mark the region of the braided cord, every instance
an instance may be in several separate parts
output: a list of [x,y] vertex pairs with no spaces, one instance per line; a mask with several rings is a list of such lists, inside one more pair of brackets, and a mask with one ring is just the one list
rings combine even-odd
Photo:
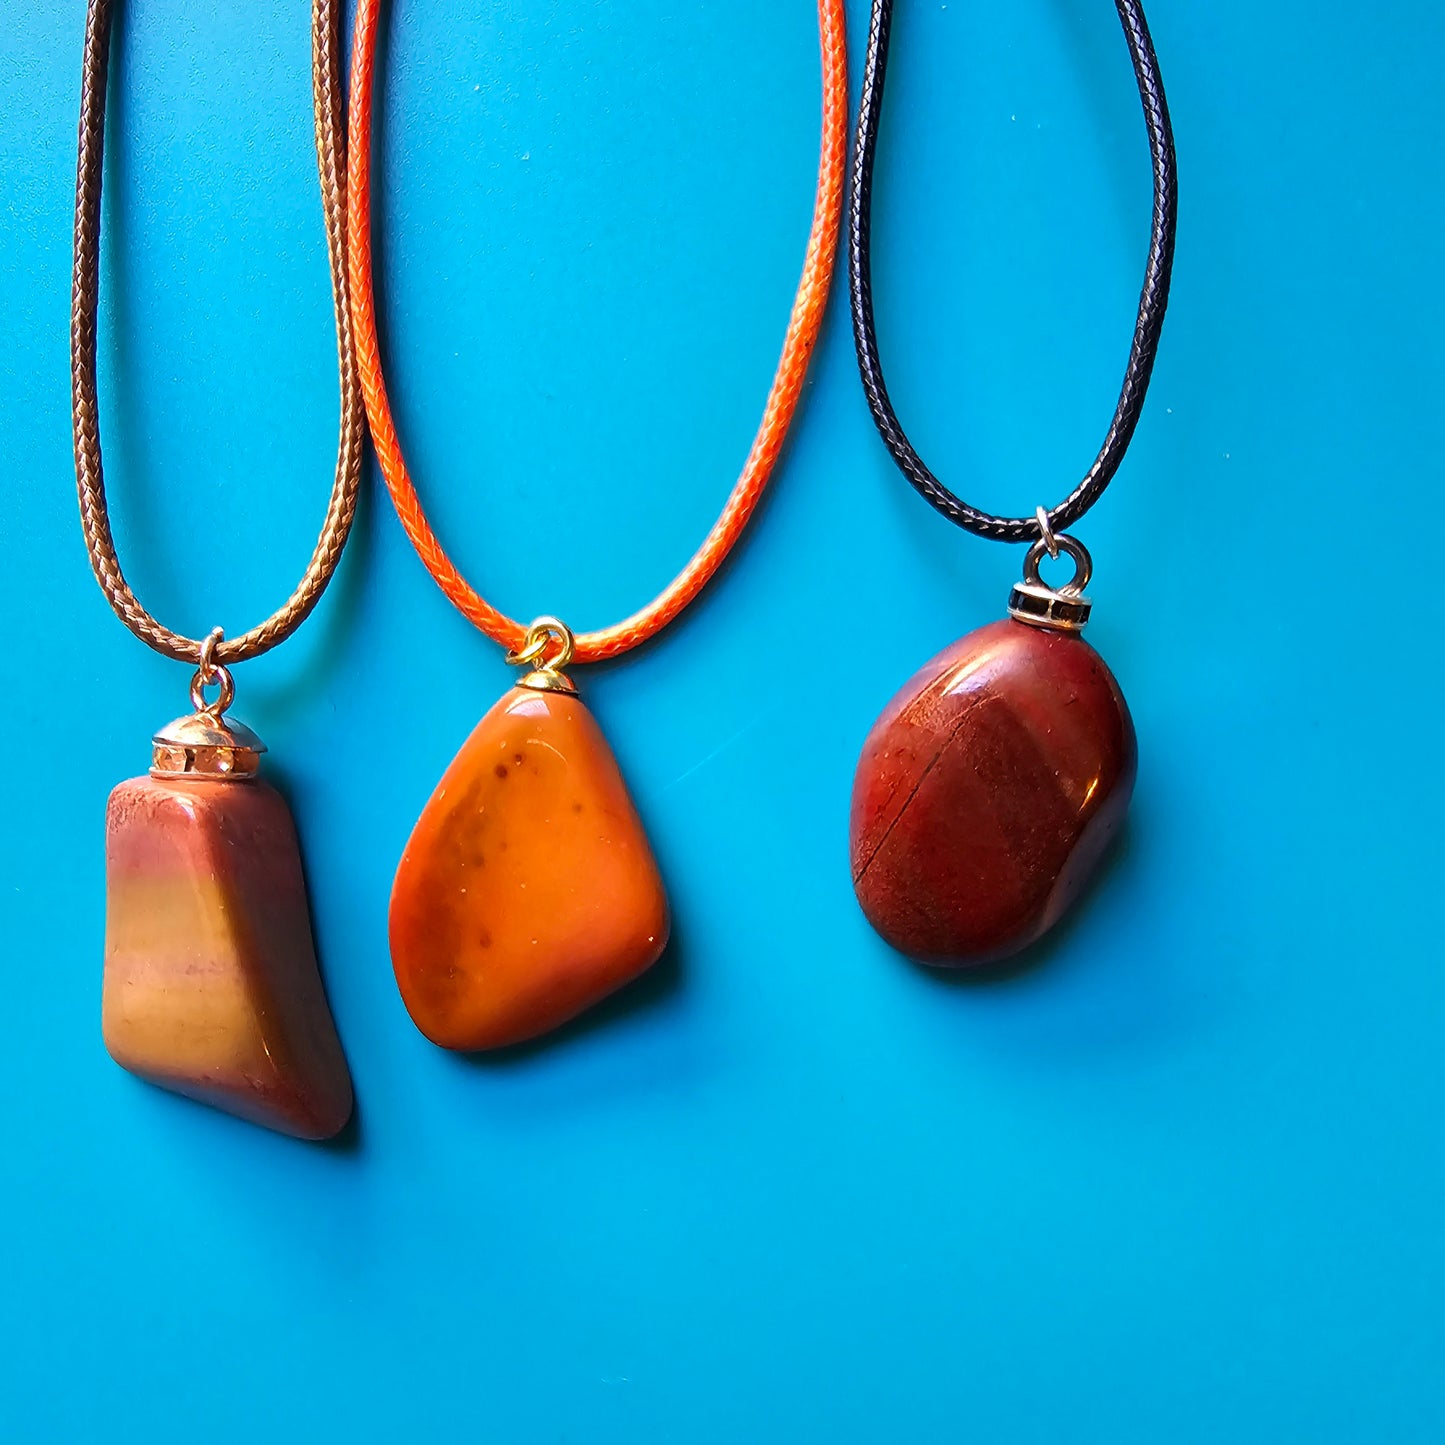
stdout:
[[[721,513],[696,553],[672,582],[651,602],[614,626],[576,635],[575,658],[582,663],[620,656],[659,633],[698,595],[720,566],[747,525],[768,482],[795,412],[825,309],[841,215],[846,150],[847,80],[843,0],[818,0],[823,76],[823,127],[816,200],[802,274],[779,361],[758,432],[740,476]],[[487,602],[461,575],[434,534],[407,469],[388,400],[377,336],[371,248],[370,167],[372,109],[379,0],[358,0],[353,34],[348,162],[348,260],[359,369],[375,448],[385,481],[406,534],[444,595],[479,629],[512,651],[522,647],[528,629]]]
[[[141,604],[121,571],[107,508],[99,431],[96,372],[100,224],[106,102],[113,0],[89,0],[86,19],[77,171],[71,325],[72,418],[76,474],[82,527],[94,573],[114,611],[136,636],[161,653],[179,660],[199,660],[203,643],[166,628]],[[356,368],[345,261],[345,119],[338,32],[340,11],[334,0],[312,0],[312,69],[316,148],[337,332],[341,410],[336,471],[323,526],[305,573],[284,605],[258,625],[213,647],[213,661],[226,665],[255,657],[285,640],[313,609],[336,570],[354,518],[364,442],[364,414]]]
[[[1137,425],[1155,361],[1168,298],[1175,243],[1177,190],[1174,144],[1162,79],[1140,0],[1115,0],[1135,71],[1150,146],[1153,180],[1153,207],[1148,258],[1131,349],[1115,412],[1098,455],[1077,487],[1046,515],[1052,532],[1061,532],[1080,519],[1100,497],[1123,460]],[[983,512],[960,499],[930,472],[909,441],[890,401],[879,355],[872,298],[870,225],[873,173],[886,73],[893,0],[873,0],[851,176],[848,250],[851,306],[856,350],[863,385],[878,430],[899,468],[920,494],[945,517],[976,535],[1004,541],[1034,540],[1044,534],[1036,517],[1006,518]]]

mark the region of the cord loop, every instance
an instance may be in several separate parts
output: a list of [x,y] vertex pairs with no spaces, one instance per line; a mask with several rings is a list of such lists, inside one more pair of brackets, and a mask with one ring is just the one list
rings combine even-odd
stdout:
[[[871,266],[871,213],[873,174],[887,66],[893,0],[873,0],[851,174],[848,245],[851,307],[856,351],[862,381],[878,431],[906,479],[941,515],[974,534],[1011,543],[1047,535],[1039,517],[1009,518],[989,514],[961,500],[932,473],[913,448],[893,408],[884,377],[875,330]],[[1129,358],[1115,411],[1100,451],[1079,485],[1047,515],[1047,532],[1061,532],[1078,521],[1101,496],[1123,459],[1136,428],[1153,369],[1169,295],[1177,216],[1177,183],[1174,143],[1162,78],[1140,0],[1114,0],[1132,60],[1150,146],[1153,183],[1153,205],[1148,258]]]
[[[798,288],[762,419],[741,473],[712,528],[690,560],[657,597],[615,625],[576,635],[575,658],[580,663],[620,656],[653,637],[677,617],[712,579],[748,524],[772,474],[797,407],[826,306],[841,215],[847,141],[848,88],[843,0],[817,0],[823,79],[822,138],[813,215]],[[433,530],[407,468],[389,402],[377,335],[371,241],[371,136],[380,0],[358,0],[353,25],[348,176],[348,265],[362,386],[377,459],[397,514],[415,550],[446,597],[475,626],[518,656],[529,646],[529,630],[488,602],[455,566]]]
[[[158,652],[183,662],[195,659],[202,643],[166,628],[141,604],[122,571],[109,518],[102,459],[96,370],[100,275],[100,240],[107,86],[114,0],[89,0],[86,16],[77,166],[71,312],[71,376],[73,445],[81,522],[93,571],[114,612],[137,637]],[[215,643],[212,659],[230,664],[260,655],[288,638],[312,611],[335,572],[353,522],[360,479],[365,427],[355,354],[345,257],[346,245],[346,137],[339,46],[340,5],[334,0],[311,0],[312,88],[316,151],[336,326],[341,407],[337,455],[333,484],[320,535],[300,581],[280,608],[241,636]]]
[[1036,510],[1035,515],[1038,523],[1040,538],[1047,550],[1050,557],[1056,560],[1059,555],[1060,547],[1059,540],[1054,531],[1047,511],[1041,504]]

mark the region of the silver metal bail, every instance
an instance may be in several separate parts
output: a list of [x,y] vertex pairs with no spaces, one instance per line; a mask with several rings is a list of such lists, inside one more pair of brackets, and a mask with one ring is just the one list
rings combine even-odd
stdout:
[[[1032,543],[1025,557],[1022,582],[1013,586],[1008,603],[1009,616],[1020,622],[1047,629],[1071,632],[1081,631],[1089,619],[1092,603],[1084,593],[1092,574],[1092,560],[1086,548],[1071,536],[1054,533],[1045,513],[1040,509],[1040,538]],[[1052,588],[1043,583],[1039,569],[1044,555],[1056,556],[1066,553],[1074,563],[1074,575],[1062,587]]]

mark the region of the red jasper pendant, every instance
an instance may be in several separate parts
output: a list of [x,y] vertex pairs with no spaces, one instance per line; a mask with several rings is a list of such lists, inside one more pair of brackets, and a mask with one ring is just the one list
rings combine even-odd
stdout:
[[1076,579],[1058,591],[1038,584],[1038,543],[1010,602],[1011,618],[976,630],[934,658],[894,697],[865,742],[855,781],[851,818],[851,860],[855,892],[870,923],[892,946],[924,962],[967,967],[997,962],[1032,944],[1055,924],[1082,890],[1125,818],[1136,775],[1136,734],[1120,688],[1100,656],[1077,634],[1087,616],[1088,554],[1068,537],[1055,540],[1076,558]]

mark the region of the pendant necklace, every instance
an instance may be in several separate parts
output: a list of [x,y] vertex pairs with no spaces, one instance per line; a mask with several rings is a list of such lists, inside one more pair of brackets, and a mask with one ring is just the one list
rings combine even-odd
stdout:
[[[967,635],[926,664],[889,704],[866,740],[855,778],[850,823],[851,866],[856,895],[872,926],[896,949],[928,963],[977,967],[1016,954],[1050,929],[1081,891],[1125,817],[1136,774],[1136,734],[1122,694],[1106,664],[1079,634],[1089,616],[1090,556],[1066,531],[1099,499],[1126,453],[1148,388],[1166,308],[1174,247],[1177,202],[1174,148],[1163,85],[1143,12],[1137,0],[1116,0],[1142,101],[1152,160],[1153,212],[1147,266],[1123,389],[1101,450],[1079,485],[1056,507],[1013,519],[986,514],[961,500],[935,477],[911,446],[890,403],[879,359],[871,297],[870,216],[872,175],[886,70],[892,0],[873,0],[850,187],[849,272],[855,342],[862,380],[877,428],[904,476],[939,513],[971,533],[1001,541],[1031,543],[1008,605],[1009,617]],[[1064,586],[1050,587],[1039,578],[1042,560],[1069,556],[1074,574]]]
[[516,1044],[557,1027],[652,966],[667,944],[668,908],[657,865],[616,761],[565,670],[569,665],[619,657],[660,633],[703,588],[741,535],[768,480],[793,417],[826,302],[839,223],[846,147],[847,82],[842,0],[818,0],[824,96],[820,170],[803,272],[763,419],[742,473],[704,544],[660,596],[615,626],[576,634],[551,615],[525,626],[492,607],[457,571],[432,530],[406,468],[389,405],[378,352],[371,266],[369,176],[372,88],[379,0],[358,0],[352,49],[348,197],[349,266],[359,368],[377,456],[403,528],[436,583],[468,620],[503,647],[524,674],[482,719],[441,779],[412,832],[397,870],[389,916],[391,954],[402,999],[420,1032],[439,1046],[470,1051]]
[[336,569],[354,517],[364,435],[345,274],[344,117],[335,0],[313,0],[312,58],[316,145],[337,329],[341,402],[338,460],[323,528],[304,575],[282,607],[248,632],[228,638],[219,627],[200,640],[168,630],[145,609],[121,572],[107,510],[100,445],[96,377],[100,229],[111,0],[90,0],[87,11],[78,153],[71,333],[73,439],[82,528],[94,572],[117,617],[148,647],[195,668],[190,687],[191,712],[155,734],[150,773],[115,787],[106,810],[107,909],[102,1016],[105,1045],[117,1063],[148,1081],[287,1134],[315,1140],[336,1135],[352,1114],[351,1080],[318,972],[296,831],[283,797],[256,775],[264,745],[250,730],[226,716],[235,692],[230,668],[282,643],[309,616]]

